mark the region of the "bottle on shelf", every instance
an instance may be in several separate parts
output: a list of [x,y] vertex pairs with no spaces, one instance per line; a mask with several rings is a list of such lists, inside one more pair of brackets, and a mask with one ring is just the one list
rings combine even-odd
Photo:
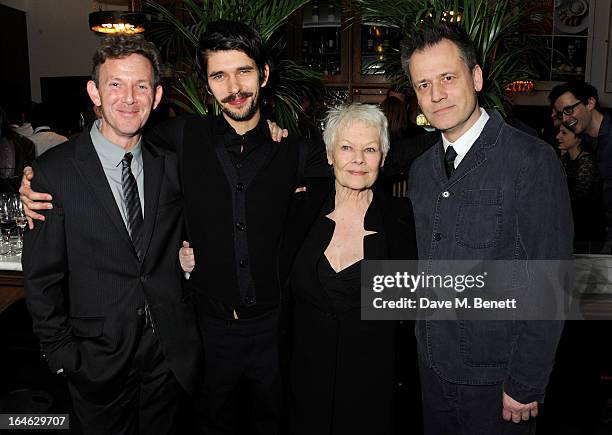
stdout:
[[374,50],[374,32],[373,27],[370,27],[368,33],[366,43],[366,51],[369,52],[373,52]]
[[313,2],[312,11],[312,22],[314,23],[318,23],[319,21],[319,1],[315,1]]
[[372,37],[370,35],[367,40],[367,47],[366,47],[368,52],[370,52],[374,51],[374,41]]
[[333,1],[330,1],[328,8],[328,22],[331,23],[335,22],[336,19],[335,14],[335,5]]
[[384,26],[383,31],[383,38],[382,45],[385,50],[389,48],[390,44],[390,32],[388,28]]
[[336,47],[334,35],[330,34],[328,38],[327,45],[327,51],[331,53],[332,53],[336,51]]

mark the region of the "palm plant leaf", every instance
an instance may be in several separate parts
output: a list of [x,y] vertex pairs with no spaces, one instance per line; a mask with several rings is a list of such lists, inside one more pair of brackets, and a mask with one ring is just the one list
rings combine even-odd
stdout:
[[197,44],[197,33],[194,27],[186,24],[181,21],[170,10],[154,1],[148,1],[147,4],[148,11],[153,15],[155,24],[149,32],[149,36],[157,42],[160,49],[164,48],[171,44],[185,43],[187,41],[194,45]]
[[[424,20],[439,22],[443,20],[452,20],[458,16],[462,17],[459,22],[474,44],[479,54],[481,66],[486,75],[485,86],[481,94],[484,106],[498,108],[503,112],[504,90],[507,85],[517,80],[529,80],[537,77],[536,65],[541,56],[536,44],[529,43],[530,36],[521,34],[517,30],[519,25],[526,15],[535,11],[518,7],[517,0],[500,0],[494,1],[472,0],[402,0],[354,0],[364,20],[400,27],[404,37],[409,37],[413,30]],[[383,64],[387,77],[394,86],[409,88],[408,79],[402,69],[398,52],[390,52]]]
[[190,112],[196,111],[194,112],[204,115],[209,112],[205,103],[206,99],[205,93],[197,78],[191,75],[185,75],[179,78],[179,86],[174,86],[174,89],[191,105],[187,105],[179,100],[175,102],[184,109]]
[[272,70],[265,93],[273,108],[275,120],[292,131],[297,130],[297,119],[302,95],[319,95],[322,91],[322,75],[279,56],[284,47],[278,34],[279,29],[285,24],[290,15],[311,0],[182,0],[182,9],[174,11],[159,4],[153,0],[146,1],[149,12],[154,15],[156,24],[150,35],[168,59],[181,66],[184,71],[177,71],[180,80],[175,88],[182,99],[181,107],[204,114],[206,113],[206,96],[202,91],[205,85],[193,74],[195,54],[199,38],[210,22],[220,19],[236,20],[252,26],[258,30],[270,54]]
[[321,73],[310,69],[305,68],[288,59],[282,59],[277,61],[277,74],[271,76],[268,84],[273,91],[271,97],[273,100],[272,105],[275,119],[280,125],[287,126],[292,126],[297,129],[298,115],[302,110],[300,103],[301,103],[302,97],[307,96],[314,100],[318,99],[323,95],[322,86],[313,87],[308,84],[313,83],[321,83],[323,77]]

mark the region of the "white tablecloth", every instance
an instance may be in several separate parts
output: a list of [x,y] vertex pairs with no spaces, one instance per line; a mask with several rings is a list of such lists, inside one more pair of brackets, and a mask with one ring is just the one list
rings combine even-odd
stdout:
[[19,256],[14,256],[8,257],[4,256],[0,256],[0,270],[18,271],[22,271],[21,258],[20,254]]
[[575,288],[579,293],[600,294],[612,294],[612,255],[607,255],[575,254],[574,271]]

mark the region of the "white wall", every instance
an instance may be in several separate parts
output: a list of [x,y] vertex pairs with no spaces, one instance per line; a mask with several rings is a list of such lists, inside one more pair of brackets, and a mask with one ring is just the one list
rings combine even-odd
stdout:
[[0,0],[0,4],[3,5],[26,12],[27,12],[29,0]]
[[32,100],[41,101],[40,77],[73,76],[82,76],[89,75],[91,70],[91,58],[98,45],[99,37],[89,30],[88,21],[88,14],[96,9],[93,1],[86,0],[29,0],[27,15],[30,69]]
[[[31,90],[32,100],[41,101],[40,77],[85,76],[90,75],[92,56],[98,45],[100,37],[89,30],[88,20],[89,13],[99,9],[100,3],[90,0],[0,0],[0,3],[26,12],[28,32]],[[127,1],[124,6],[113,4],[102,4],[103,10],[127,10]]]
[[594,5],[594,29],[591,56],[591,70],[590,83],[594,85],[598,90],[601,104],[605,107],[612,108],[612,45],[609,40],[612,35],[612,27],[611,23],[612,15],[612,7],[609,0],[607,1],[590,2]]

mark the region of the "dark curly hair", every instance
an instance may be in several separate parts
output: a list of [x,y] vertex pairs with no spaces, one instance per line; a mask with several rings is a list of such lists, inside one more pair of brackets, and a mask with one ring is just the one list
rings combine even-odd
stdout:
[[207,60],[208,52],[235,50],[242,51],[250,58],[254,60],[258,68],[260,80],[264,77],[264,66],[269,63],[268,55],[261,37],[255,29],[241,22],[226,20],[218,20],[208,24],[205,32],[200,38],[196,55],[196,64],[200,74],[207,82]]
[[558,98],[565,93],[568,92],[572,94],[580,101],[584,104],[588,104],[589,98],[593,98],[596,103],[596,107],[599,111],[599,98],[597,89],[592,85],[583,81],[572,81],[555,86],[551,91],[548,96],[549,101],[551,106],[553,106]]

